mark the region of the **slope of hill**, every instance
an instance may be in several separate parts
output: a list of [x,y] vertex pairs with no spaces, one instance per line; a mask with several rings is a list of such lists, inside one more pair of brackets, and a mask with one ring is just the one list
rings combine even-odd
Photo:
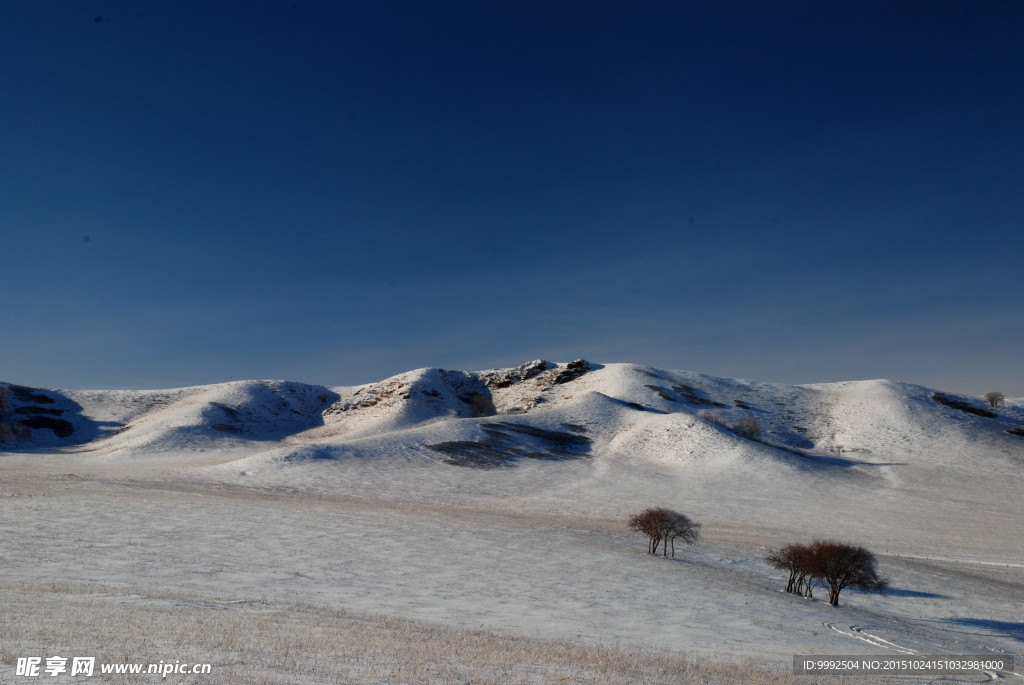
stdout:
[[[155,391],[71,391],[3,385],[0,424],[24,426],[0,445],[0,507],[7,536],[1,592],[51,593],[45,588],[80,587],[84,612],[79,634],[112,605],[189,601],[189,606],[228,607],[242,624],[260,618],[241,606],[305,606],[311,596],[322,606],[549,637],[789,659],[795,653],[843,654],[864,651],[1020,654],[1024,516],[1024,436],[1008,432],[1024,424],[1024,401],[1012,399],[986,416],[981,400],[883,380],[789,386],[625,364],[553,363],[537,360],[512,368],[472,372],[424,368],[361,386],[333,388],[278,381],[249,381]],[[849,593],[838,611],[779,592],[784,580],[762,560],[770,546],[833,536],[871,547],[895,589],[885,598]],[[669,506],[703,523],[704,540],[674,561],[650,557],[624,524],[628,515],[648,506]],[[0,621],[0,635],[19,643],[35,599]]]
[[[1024,438],[1009,431],[1024,424],[1022,402],[1013,399],[987,417],[979,400],[883,380],[788,386],[626,364],[554,363],[537,360],[512,368],[474,372],[423,368],[363,386],[330,388],[278,381],[247,381],[160,391],[58,391],[11,387],[7,416],[36,418],[58,412],[63,431],[37,422],[32,444],[83,451],[96,461],[145,460],[147,456],[209,453],[211,464],[194,475],[253,486],[372,492],[389,499],[491,501],[512,495],[543,512],[570,509],[593,516],[620,516],[636,505],[638,494],[716,516],[725,526],[752,520],[783,532],[806,528],[809,502],[824,530],[841,536],[867,530],[868,541],[896,548],[888,524],[898,517],[917,550],[939,544],[946,532],[980,526],[967,510],[985,514],[987,525],[1014,526],[1021,511],[1012,492],[1024,491]],[[25,442],[9,441],[5,447],[25,449]]]
[[11,449],[70,447],[107,452],[126,450],[201,449],[205,446],[223,445],[231,439],[263,441],[279,439],[323,423],[320,412],[337,398],[337,394],[324,387],[277,381],[242,381],[168,390],[123,391],[46,390],[9,385],[9,419],[32,429],[29,439],[10,440],[1,446]]

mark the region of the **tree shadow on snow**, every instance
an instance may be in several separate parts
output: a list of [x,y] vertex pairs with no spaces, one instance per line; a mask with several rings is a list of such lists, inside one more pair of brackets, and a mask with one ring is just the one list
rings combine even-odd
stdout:
[[804,451],[770,443],[764,444],[800,458],[803,462],[795,462],[810,465],[816,465],[837,467],[847,469],[858,466],[876,467],[889,466],[901,466],[907,464],[903,462],[871,462],[840,457],[808,453]]
[[948,620],[949,622],[959,626],[978,629],[990,633],[1000,633],[1018,641],[1024,642],[1024,622],[1000,621],[987,619],[967,618],[953,618]]
[[886,595],[897,597],[923,598],[938,599],[950,599],[949,596],[936,593],[925,592],[907,589],[890,587],[886,591]]

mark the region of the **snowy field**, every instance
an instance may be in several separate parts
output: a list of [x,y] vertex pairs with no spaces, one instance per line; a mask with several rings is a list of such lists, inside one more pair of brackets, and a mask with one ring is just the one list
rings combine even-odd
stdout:
[[[986,408],[985,401],[883,380],[789,387],[624,364],[560,365],[535,362],[512,369],[472,372],[420,369],[367,386],[333,388],[275,381],[249,381],[161,391],[82,391],[9,388],[7,417],[38,417],[31,442],[5,442],[0,460],[0,682],[32,682],[14,675],[18,657],[95,655],[98,661],[211,663],[212,675],[168,677],[167,682],[815,682],[789,673],[793,655],[1014,655],[1017,672],[967,674],[934,682],[1020,681],[1024,669],[1024,437],[1007,432],[1024,425],[1024,401],[1010,399],[984,417],[963,407]],[[886,596],[844,591],[838,607],[784,593],[785,576],[762,560],[770,549],[818,538],[836,538],[872,549],[892,589]],[[628,516],[653,505],[676,509],[703,524],[701,541],[669,558],[646,554],[646,539],[627,529]],[[756,418],[761,433],[752,441],[729,429],[743,417]],[[159,676],[95,676],[77,682],[146,682]],[[74,682],[67,674],[35,681]]]

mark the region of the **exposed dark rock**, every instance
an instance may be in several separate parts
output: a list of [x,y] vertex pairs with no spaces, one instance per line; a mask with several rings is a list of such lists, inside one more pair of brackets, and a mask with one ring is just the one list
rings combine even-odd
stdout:
[[556,367],[550,362],[540,359],[525,363],[511,369],[505,369],[481,373],[480,378],[489,388],[506,388],[518,383],[535,377],[547,370]]
[[565,369],[557,375],[554,381],[557,384],[563,384],[575,380],[590,371],[590,363],[583,359],[577,359],[567,364]]
[[322,412],[323,417],[356,409],[366,408],[375,406],[397,394],[404,399],[408,399],[408,388],[399,381],[392,381],[387,383],[377,384],[364,388],[358,389],[346,398],[341,398]]

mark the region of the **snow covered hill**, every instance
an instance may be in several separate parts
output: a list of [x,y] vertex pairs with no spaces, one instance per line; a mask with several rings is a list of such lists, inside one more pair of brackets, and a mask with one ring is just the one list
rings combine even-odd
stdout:
[[[318,605],[547,637],[787,659],[796,653],[962,653],[1021,654],[1024,551],[1024,400],[1010,399],[994,410],[975,398],[884,380],[789,386],[623,364],[537,362],[477,372],[424,368],[358,387],[330,387],[279,381],[246,381],[168,390],[134,391],[51,390],[0,384],[0,424],[9,428],[0,447],[0,506],[7,553],[0,583],[14,598],[75,582],[89,592],[83,627],[123,597],[207,597],[210,607],[227,598],[267,598],[291,607]],[[887,598],[849,593],[838,611],[779,592],[785,581],[762,560],[769,548],[825,536],[872,548],[894,589]],[[673,561],[652,559],[625,525],[629,515],[649,506],[666,506],[701,522],[705,539]],[[36,604],[25,600],[21,623]]]
[[[433,501],[491,499],[510,493],[546,512],[567,509],[594,516],[620,516],[639,503],[638,492],[735,526],[755,520],[780,533],[808,528],[808,502],[823,532],[860,537],[888,549],[930,550],[957,529],[978,555],[989,544],[969,531],[994,524],[1019,531],[1024,477],[1024,401],[1011,399],[989,412],[982,400],[884,380],[793,386],[724,378],[630,364],[554,363],[538,360],[510,368],[471,372],[426,367],[362,386],[332,388],[279,381],[247,381],[160,391],[59,391],[9,386],[7,420],[34,426],[31,444],[12,439],[3,445],[8,450],[63,448],[107,463],[170,456],[210,454],[198,476],[254,486],[368,490],[396,500],[414,496]],[[894,536],[891,521],[898,519],[906,535]],[[984,523],[965,512],[984,512]]]
[[[922,465],[956,471],[1019,465],[1024,449],[1024,402],[1011,399],[990,413],[982,400],[884,380],[793,386],[724,378],[626,364],[554,363],[538,360],[512,368],[473,372],[423,368],[363,386],[332,388],[280,381],[246,381],[168,390],[138,391],[61,391],[7,385],[7,421],[33,429],[31,440],[9,438],[0,447],[10,450],[75,446],[99,454],[133,456],[146,451],[238,447],[253,454],[252,462],[280,462],[282,453],[317,454],[321,458],[394,450],[457,465],[483,468],[510,467],[559,443],[587,446],[560,456],[599,455],[704,468],[750,461],[783,463],[799,470],[830,469],[900,481],[903,466]],[[514,448],[507,459],[472,459],[474,449],[485,456],[494,445]],[[464,458],[450,458],[459,449]]]

